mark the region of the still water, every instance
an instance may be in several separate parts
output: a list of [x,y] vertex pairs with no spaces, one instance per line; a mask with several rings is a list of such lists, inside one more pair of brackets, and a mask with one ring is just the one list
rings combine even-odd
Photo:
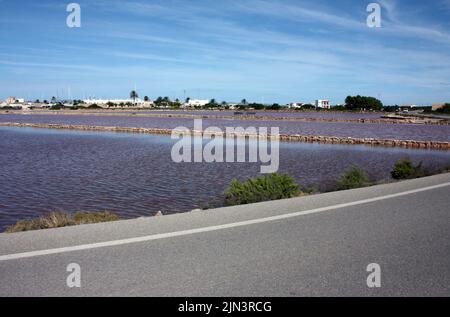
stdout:
[[[242,127],[279,127],[282,134],[296,134],[322,136],[389,139],[427,141],[437,141],[450,142],[450,125],[441,125],[395,124],[376,124],[321,122],[270,121],[258,120],[220,120],[204,119],[203,122],[205,127],[215,126],[221,128],[237,126]],[[182,126],[192,129],[194,124],[194,120],[185,118],[160,118],[144,117],[122,116],[100,116],[78,115],[23,115],[13,114],[11,115],[0,115],[0,122],[37,123],[103,126],[136,127],[149,128],[172,129]]]
[[[235,177],[242,180],[260,175],[260,164],[238,163],[217,163],[213,164],[173,163],[171,159],[171,151],[174,141],[168,136],[141,135],[12,128],[0,127],[0,231],[19,220],[35,217],[56,210],[71,212],[82,211],[114,211],[126,218],[152,215],[160,210],[166,213],[186,212],[193,209],[216,206],[222,203],[221,195]],[[300,184],[324,190],[333,186],[341,173],[351,166],[356,165],[367,169],[375,180],[388,179],[390,170],[395,161],[408,156],[416,162],[423,161],[426,167],[435,168],[450,166],[450,152],[333,145],[282,143],[280,149],[280,172],[292,175]]]

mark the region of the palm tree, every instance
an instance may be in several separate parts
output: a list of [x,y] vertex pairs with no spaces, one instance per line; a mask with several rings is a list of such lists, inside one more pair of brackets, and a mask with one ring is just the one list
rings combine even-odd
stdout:
[[139,98],[138,94],[134,89],[132,92],[131,90],[130,97],[134,102],[135,106],[136,104],[136,99]]

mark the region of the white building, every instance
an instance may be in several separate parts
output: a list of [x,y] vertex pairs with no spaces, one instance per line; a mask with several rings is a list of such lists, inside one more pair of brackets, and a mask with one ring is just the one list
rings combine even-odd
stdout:
[[317,107],[315,108],[326,109],[331,109],[331,104],[329,100],[316,100],[315,106]]
[[[85,99],[87,100],[83,100],[83,102],[89,105],[96,104],[100,106],[105,105],[109,103],[113,103],[118,105],[122,103],[126,104],[127,103],[134,103],[134,101],[130,99]],[[140,100],[137,99],[136,101],[138,104]]]
[[84,104],[91,105],[95,104],[101,107],[102,107],[106,108],[109,103],[110,103],[114,104],[118,106],[122,104],[126,105],[127,104],[136,104],[137,107],[145,108],[146,107],[150,107],[154,104],[152,100],[147,101],[137,98],[135,101],[131,99],[91,99],[83,100]]
[[210,100],[203,100],[195,99],[191,99],[184,105],[187,107],[192,107],[190,108],[197,107],[203,107],[210,103]]
[[293,102],[295,103],[291,103],[287,106],[291,109],[300,109],[306,104],[299,102]]
[[11,97],[13,96],[6,98],[6,103],[10,105],[15,104],[21,104],[25,103],[25,99],[21,98]]

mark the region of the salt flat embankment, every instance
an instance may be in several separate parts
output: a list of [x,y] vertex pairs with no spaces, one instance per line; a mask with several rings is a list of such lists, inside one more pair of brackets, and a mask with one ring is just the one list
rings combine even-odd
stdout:
[[[403,117],[402,119],[385,117],[375,118],[348,118],[316,117],[296,117],[264,115],[228,115],[224,114],[218,115],[214,114],[200,114],[188,113],[184,114],[176,113],[172,114],[166,113],[137,113],[112,112],[104,111],[106,112],[78,111],[74,112],[62,111],[34,111],[30,114],[37,115],[77,115],[101,117],[101,116],[112,117],[120,116],[131,117],[154,118],[168,118],[191,119],[231,120],[252,121],[283,121],[294,122],[339,123],[384,124],[413,124],[436,125],[450,125],[450,120],[441,119],[410,117]],[[7,113],[1,113],[2,115],[17,114],[16,112],[9,112]]]
[[[272,139],[277,139],[284,142],[297,142],[312,143],[335,144],[360,145],[409,148],[443,150],[450,150],[450,142],[427,141],[407,140],[391,140],[371,138],[334,137],[326,136],[313,136],[293,134],[282,134],[278,136],[268,136]],[[170,129],[143,128],[127,127],[88,126],[82,125],[47,124],[43,123],[21,123],[3,122],[0,126],[27,128],[58,129],[63,130],[93,131],[104,132],[134,133],[141,134],[171,135],[174,130]],[[197,136],[221,136],[229,138],[238,137],[257,138],[258,135],[233,133],[231,134],[207,133],[199,131],[192,131],[191,134]]]

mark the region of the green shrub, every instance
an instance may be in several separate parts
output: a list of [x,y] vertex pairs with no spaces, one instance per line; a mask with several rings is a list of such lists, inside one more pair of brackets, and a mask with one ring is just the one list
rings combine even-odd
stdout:
[[340,177],[338,186],[340,191],[341,190],[346,190],[359,188],[366,187],[371,185],[369,178],[366,173],[363,169],[356,167],[352,167],[354,168],[349,169],[345,174]]
[[77,213],[73,216],[63,212],[53,212],[49,214],[36,219],[27,220],[23,220],[8,228],[5,232],[8,233],[20,232],[38,230],[56,228],[79,225],[115,221],[120,220],[119,216],[109,212],[97,213]]
[[60,104],[55,104],[57,105],[52,105],[50,108],[50,110],[59,110],[63,109],[63,106]]
[[251,179],[243,183],[238,180],[234,180],[229,188],[225,193],[225,197],[227,205],[235,205],[248,204],[266,201],[291,198],[300,194],[299,186],[296,184],[294,179],[287,175],[281,175],[276,173],[269,176],[259,178]]
[[403,160],[398,161],[391,172],[392,178],[396,179],[397,180],[412,179],[424,176],[426,174],[425,173],[422,167],[422,163],[415,167],[411,160],[407,159],[403,159]]

